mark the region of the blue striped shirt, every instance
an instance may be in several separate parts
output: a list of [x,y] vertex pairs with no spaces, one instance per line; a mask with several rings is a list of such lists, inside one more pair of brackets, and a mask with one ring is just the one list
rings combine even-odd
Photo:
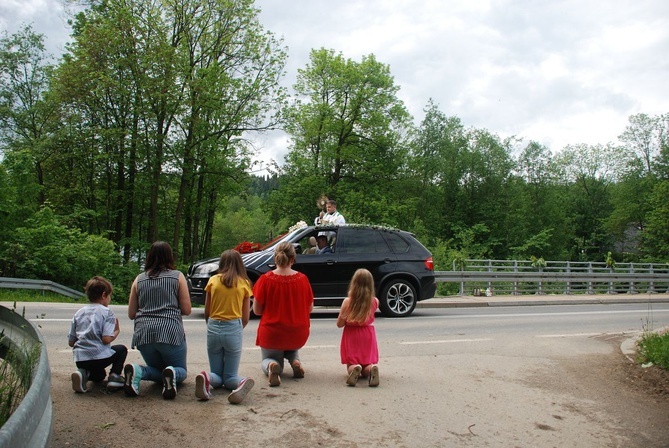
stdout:
[[115,315],[111,309],[99,303],[90,303],[77,311],[73,317],[70,330],[68,336],[68,341],[75,341],[73,348],[73,357],[75,362],[110,358],[115,353],[109,344],[105,344],[101,341],[103,336],[113,336],[114,334],[116,319]]
[[180,307],[178,299],[179,277],[181,273],[177,270],[167,270],[162,272],[156,277],[149,277],[145,271],[137,276],[138,311],[135,318],[132,344],[133,348],[139,345],[158,343],[180,346],[185,340],[185,335]]

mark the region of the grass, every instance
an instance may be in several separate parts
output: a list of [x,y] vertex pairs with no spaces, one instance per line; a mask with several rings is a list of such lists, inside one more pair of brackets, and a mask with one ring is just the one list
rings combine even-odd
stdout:
[[664,334],[652,332],[645,332],[638,343],[639,349],[638,353],[639,361],[644,364],[651,363],[667,370],[669,370],[669,332]]
[[85,297],[77,300],[62,295],[47,291],[27,290],[0,289],[0,302],[46,302],[69,303],[84,303],[88,301]]
[[6,337],[3,331],[0,335],[0,428],[10,418],[12,414],[19,405],[30,387],[34,369],[40,357],[40,344],[37,343],[28,348],[22,347],[18,347],[6,343]]

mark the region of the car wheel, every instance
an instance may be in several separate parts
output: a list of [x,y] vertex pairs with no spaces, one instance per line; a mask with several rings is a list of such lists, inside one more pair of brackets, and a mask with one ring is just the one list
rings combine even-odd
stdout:
[[405,280],[401,279],[394,279],[385,285],[379,298],[380,304],[380,308],[383,314],[388,317],[404,317],[410,315],[416,307],[416,291],[412,284]]

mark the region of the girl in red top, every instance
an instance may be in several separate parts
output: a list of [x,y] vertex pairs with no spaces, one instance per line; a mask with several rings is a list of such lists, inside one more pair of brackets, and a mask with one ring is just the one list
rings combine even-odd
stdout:
[[260,317],[257,335],[256,344],[261,347],[262,363],[262,370],[269,378],[269,385],[273,387],[280,385],[280,376],[283,371],[284,359],[287,359],[292,368],[294,378],[304,378],[304,372],[297,352],[306,342],[309,336],[310,324],[310,314],[313,308],[313,294],[309,281],[305,275],[292,269],[296,254],[294,246],[287,242],[278,244],[275,250],[274,260],[276,269],[262,275],[253,287],[253,312]]
[[379,305],[379,301],[375,296],[373,275],[366,269],[358,269],[354,274],[350,284],[348,296],[342,303],[339,315],[336,323],[339,328],[344,328],[342,335],[340,349],[341,363],[347,365],[348,375],[346,385],[355,386],[359,377],[368,378],[370,387],[375,387],[379,385],[379,373],[377,364],[379,357],[377,339],[374,325],[375,313]]

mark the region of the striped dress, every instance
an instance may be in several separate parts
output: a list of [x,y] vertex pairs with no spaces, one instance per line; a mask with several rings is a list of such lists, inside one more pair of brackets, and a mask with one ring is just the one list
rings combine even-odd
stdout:
[[185,335],[180,306],[179,308],[178,293],[180,270],[164,270],[156,277],[149,277],[146,272],[139,274],[137,279],[138,311],[134,323],[134,332],[132,340],[132,347],[155,343],[162,343],[179,346],[185,341]]

